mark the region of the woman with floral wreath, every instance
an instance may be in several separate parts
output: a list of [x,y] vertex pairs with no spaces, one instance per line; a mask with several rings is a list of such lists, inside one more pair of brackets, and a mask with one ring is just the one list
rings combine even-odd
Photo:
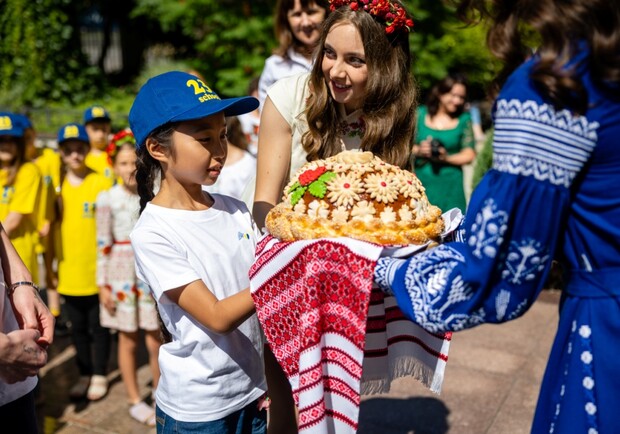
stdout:
[[[299,74],[279,81],[270,88],[262,111],[258,150],[257,177],[253,213],[259,228],[264,226],[265,216],[280,200],[283,188],[290,176],[306,162],[331,156],[348,149],[359,149],[372,152],[390,163],[403,166],[407,163],[415,120],[416,92],[410,68],[409,35],[413,22],[400,2],[389,0],[331,0],[330,13],[323,25],[317,48],[317,57],[311,72]],[[278,415],[277,420],[270,421],[270,432],[287,433],[296,431],[290,386],[272,354],[266,349],[266,371],[271,401],[270,412]]]

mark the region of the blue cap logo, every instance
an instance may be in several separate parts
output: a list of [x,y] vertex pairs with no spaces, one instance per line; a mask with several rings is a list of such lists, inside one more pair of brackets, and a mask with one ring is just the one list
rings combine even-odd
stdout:
[[16,137],[23,137],[24,133],[24,129],[23,125],[19,122],[19,118],[15,114],[11,113],[4,113],[0,115],[0,135]]
[[89,143],[88,135],[84,127],[79,124],[71,123],[65,125],[59,130],[57,140],[59,145],[68,140],[78,140],[87,143]]
[[225,116],[233,116],[250,112],[258,107],[258,99],[251,97],[246,97],[222,99],[200,79],[190,74],[179,71],[172,71],[157,76],[150,79],[143,85],[135,99],[129,114],[129,121],[131,129],[135,135],[137,149],[143,145],[150,133],[167,123],[193,120],[203,118],[218,113],[223,112]]
[[93,106],[89,108],[84,112],[84,122],[85,124],[92,121],[97,120],[103,120],[108,121],[111,119],[109,114],[103,107],[99,106]]

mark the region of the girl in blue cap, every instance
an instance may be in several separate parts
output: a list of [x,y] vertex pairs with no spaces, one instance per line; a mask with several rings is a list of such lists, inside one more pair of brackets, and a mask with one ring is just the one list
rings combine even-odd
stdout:
[[149,285],[156,300],[168,341],[160,349],[159,359],[161,376],[156,393],[157,432],[246,433],[265,433],[266,415],[262,399],[266,390],[263,365],[263,339],[250,294],[248,272],[253,260],[258,231],[246,206],[240,201],[226,196],[206,193],[202,188],[215,183],[227,158],[226,117],[253,111],[259,104],[255,98],[247,97],[222,100],[198,78],[189,74],[174,71],[151,78],[140,90],[129,114],[130,126],[136,138],[138,159],[136,176],[141,202],[141,215],[130,237],[135,252],[137,276]]

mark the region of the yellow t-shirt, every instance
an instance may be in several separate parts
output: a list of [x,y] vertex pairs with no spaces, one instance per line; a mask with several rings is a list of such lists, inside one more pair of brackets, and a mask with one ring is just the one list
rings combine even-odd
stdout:
[[96,232],[95,205],[98,194],[112,186],[112,181],[100,174],[92,172],[86,176],[81,184],[77,186],[72,185],[65,179],[61,187],[62,207],[62,218],[60,226],[60,242],[57,247],[58,271],[58,292],[63,295],[76,296],[86,296],[98,294],[96,279],[97,245]]
[[[53,225],[56,219],[55,207],[60,180],[60,168],[61,160],[59,155],[53,150],[48,148],[44,148],[42,153],[38,158],[34,160],[34,164],[39,168],[42,176],[42,186],[40,198],[37,227],[40,232],[45,225]],[[36,252],[43,253],[46,249],[48,237],[40,241]]]
[[92,151],[86,156],[85,162],[87,166],[96,172],[103,175],[107,178],[114,182],[115,174],[114,176],[113,168],[110,164],[108,160],[108,156],[106,152],[102,152],[94,155]]
[[60,188],[60,182],[62,162],[59,154],[55,150],[48,148],[43,148],[41,154],[34,162],[40,170],[43,177],[48,179],[45,181],[52,184],[55,192],[58,192]]
[[16,212],[24,215],[18,227],[11,231],[10,238],[13,245],[30,272],[34,281],[38,281],[37,247],[39,243],[38,226],[38,219],[42,186],[42,177],[40,171],[34,164],[27,162],[22,165],[18,171],[12,185],[6,186],[7,170],[0,170],[0,184],[2,191],[0,199],[0,221],[4,221],[10,212]]

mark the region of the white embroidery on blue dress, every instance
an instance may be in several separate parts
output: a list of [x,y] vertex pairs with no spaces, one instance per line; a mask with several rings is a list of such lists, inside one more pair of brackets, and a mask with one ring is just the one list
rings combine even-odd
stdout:
[[561,185],[568,188],[589,157],[596,144],[598,123],[589,121],[585,116],[575,116],[568,110],[556,111],[552,106],[531,101],[508,100],[502,99],[496,104],[495,121],[493,166],[496,170],[516,175],[531,176],[540,181],[547,181],[555,185]]
[[464,256],[456,250],[446,245],[442,245],[429,251],[419,254],[414,261],[410,261],[405,277],[405,286],[408,290],[416,323],[428,330],[434,332],[449,330],[459,330],[479,324],[484,323],[485,313],[483,309],[469,314],[447,313],[453,305],[471,299],[473,295],[472,287],[464,282],[461,276],[455,276],[447,288],[448,278],[456,267],[465,262]]
[[503,289],[499,291],[499,292],[495,300],[495,307],[497,320],[500,321],[504,318],[510,299],[510,291],[509,291]]
[[518,285],[536,278],[538,274],[543,272],[549,257],[541,243],[533,239],[526,239],[519,242],[511,241],[505,263],[505,267],[502,273],[502,278],[513,284]]
[[477,258],[482,258],[483,254],[488,257],[493,258],[497,253],[497,247],[502,243],[504,234],[507,228],[507,222],[508,216],[506,212],[501,210],[497,210],[497,205],[492,198],[486,200],[483,207],[475,217],[475,221],[471,226],[471,233],[468,240],[468,244],[474,248],[472,252]]
[[579,327],[578,333],[583,350],[580,356],[582,362],[583,380],[582,380],[585,404],[584,408],[588,422],[589,428],[589,432],[598,432],[597,410],[596,397],[594,389],[593,355],[592,351],[591,338],[592,330],[589,325],[585,324]]

